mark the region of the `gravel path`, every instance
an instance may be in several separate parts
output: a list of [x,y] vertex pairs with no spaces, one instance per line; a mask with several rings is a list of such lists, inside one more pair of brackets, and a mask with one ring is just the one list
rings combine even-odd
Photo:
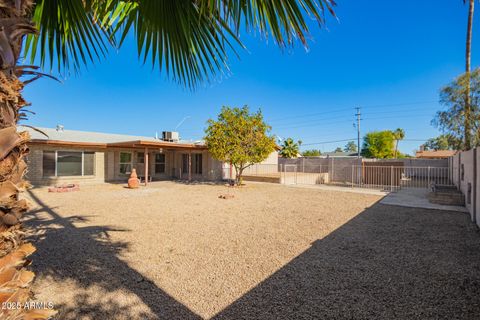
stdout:
[[45,189],[35,189],[29,194],[35,205],[27,219],[38,248],[32,267],[37,274],[35,286],[38,301],[53,300],[60,311],[59,319],[315,319],[474,319],[480,315],[480,235],[465,213],[399,207],[376,204],[381,196],[286,187],[272,184],[252,184],[233,191],[234,199],[219,199],[218,195],[228,192],[226,187],[217,185],[187,185],[170,182],[159,182],[138,190],[129,190],[120,185],[107,185],[83,188],[78,192],[59,194],[48,193]]

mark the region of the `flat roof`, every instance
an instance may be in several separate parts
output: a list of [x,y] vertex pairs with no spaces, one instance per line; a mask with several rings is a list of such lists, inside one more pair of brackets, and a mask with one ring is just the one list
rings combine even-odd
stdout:
[[140,147],[184,148],[206,149],[205,141],[194,141],[182,140],[174,142],[165,141],[152,137],[128,135],[95,132],[72,130],[59,130],[52,128],[36,127],[35,129],[24,126],[18,126],[18,131],[28,131],[31,137],[31,143],[36,144],[42,144],[83,147],[96,147],[100,148],[115,147],[135,148]]
[[432,150],[428,150],[426,151],[417,151],[416,154],[416,158],[447,158],[455,155],[458,151],[454,150],[436,150],[438,151]]

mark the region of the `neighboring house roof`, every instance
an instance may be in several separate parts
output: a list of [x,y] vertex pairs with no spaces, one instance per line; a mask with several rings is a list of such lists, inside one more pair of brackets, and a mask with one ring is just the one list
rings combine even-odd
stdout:
[[17,131],[28,131],[31,137],[32,143],[49,144],[63,145],[82,146],[109,147],[107,146],[128,147],[170,147],[193,148],[206,148],[205,144],[202,140],[196,142],[192,141],[182,140],[174,142],[164,141],[153,137],[126,135],[83,131],[71,130],[37,127],[38,131],[28,127],[23,126],[19,126]]
[[322,157],[357,157],[357,152],[326,152],[321,154]]
[[431,150],[433,151],[417,151],[416,154],[416,158],[434,159],[438,159],[447,158],[455,155],[458,151],[452,150],[441,150],[435,151]]

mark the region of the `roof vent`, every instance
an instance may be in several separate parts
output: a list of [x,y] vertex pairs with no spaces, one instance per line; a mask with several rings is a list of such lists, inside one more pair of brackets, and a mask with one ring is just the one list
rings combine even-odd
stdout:
[[64,130],[64,126],[59,124],[56,126],[56,131],[61,132],[65,131]]
[[162,139],[163,141],[174,142],[178,142],[179,140],[179,133],[174,131],[163,131],[162,134]]

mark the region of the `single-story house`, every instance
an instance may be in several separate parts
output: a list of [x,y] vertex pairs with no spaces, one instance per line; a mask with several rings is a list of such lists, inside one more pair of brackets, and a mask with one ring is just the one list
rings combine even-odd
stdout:
[[417,151],[415,156],[416,158],[427,159],[446,159],[455,155],[458,151],[452,150],[436,150],[438,151],[431,150],[425,151],[427,150],[419,150],[421,151]]
[[178,133],[172,132],[165,132],[161,138],[69,130],[65,130],[62,125],[55,128],[37,128],[42,133],[27,127],[18,127],[19,131],[27,131],[31,134],[30,151],[27,158],[29,167],[26,179],[34,185],[52,185],[64,183],[72,183],[89,184],[109,182],[126,182],[134,167],[142,181],[146,183],[150,180],[172,180],[170,179],[212,181],[225,179],[229,170],[225,164],[212,158],[212,157],[203,141],[187,141],[178,139]]

